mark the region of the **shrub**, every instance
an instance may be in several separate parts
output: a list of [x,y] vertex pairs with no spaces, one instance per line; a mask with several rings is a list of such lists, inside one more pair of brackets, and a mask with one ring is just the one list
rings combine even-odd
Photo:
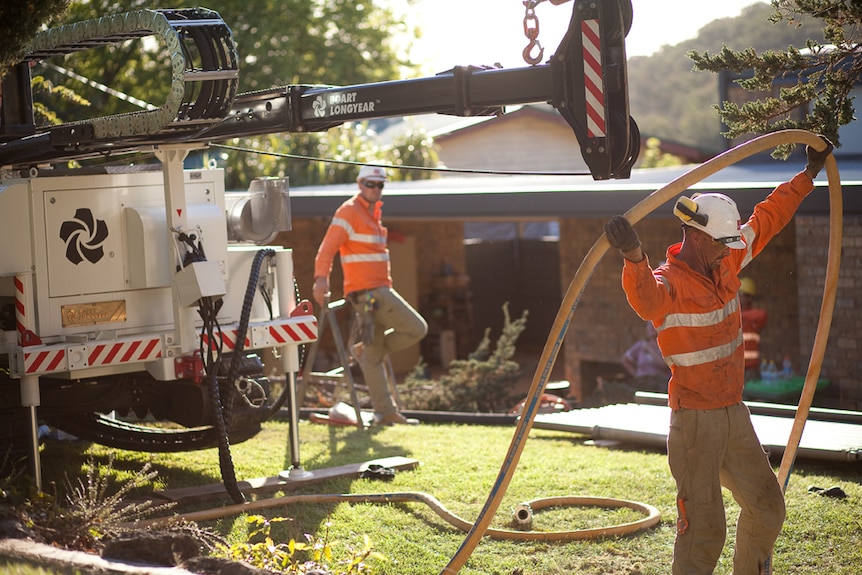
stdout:
[[427,365],[421,361],[405,379],[405,388],[401,395],[408,408],[420,410],[475,412],[493,412],[508,411],[516,398],[510,391],[512,384],[521,374],[520,365],[511,359],[515,352],[517,339],[525,328],[528,311],[524,311],[521,317],[512,321],[509,314],[508,303],[503,305],[504,326],[493,350],[489,336],[490,328],[485,329],[483,338],[475,350],[464,360],[453,360],[448,367],[448,372],[435,381],[427,377]]
[[349,556],[345,560],[336,561],[333,557],[333,549],[329,537],[329,528],[331,524],[327,522],[324,537],[315,537],[309,534],[305,534],[306,542],[299,542],[293,539],[286,543],[275,543],[270,534],[272,524],[290,520],[279,517],[268,519],[259,515],[246,516],[246,521],[251,528],[246,541],[222,548],[222,553],[230,559],[241,561],[267,571],[292,575],[324,571],[333,575],[372,575],[373,571],[366,561],[371,558],[382,560],[383,556],[373,551],[367,534],[363,538],[363,548],[357,549],[347,546]]
[[[113,455],[106,466],[99,466],[91,460],[87,463],[86,476],[73,481],[67,478],[65,482],[65,496],[41,492],[29,494],[17,487],[6,490],[0,486],[0,501],[7,510],[7,514],[14,516],[42,542],[74,550],[93,552],[103,548],[106,538],[139,530],[134,523],[155,514],[166,511],[173,507],[173,503],[156,504],[149,499],[136,502],[124,501],[134,490],[150,486],[159,472],[151,471],[149,462],[129,479],[112,490]],[[200,528],[194,523],[176,521],[159,530],[186,533],[212,548],[220,539],[216,534]]]

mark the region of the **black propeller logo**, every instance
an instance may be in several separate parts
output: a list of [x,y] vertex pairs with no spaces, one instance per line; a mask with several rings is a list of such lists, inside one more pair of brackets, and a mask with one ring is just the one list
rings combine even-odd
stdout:
[[60,237],[66,244],[66,258],[75,265],[79,264],[85,259],[94,264],[98,262],[104,255],[102,244],[108,236],[108,229],[105,221],[95,219],[90,209],[86,208],[78,208],[76,212],[74,218],[66,221],[62,225],[60,231]]

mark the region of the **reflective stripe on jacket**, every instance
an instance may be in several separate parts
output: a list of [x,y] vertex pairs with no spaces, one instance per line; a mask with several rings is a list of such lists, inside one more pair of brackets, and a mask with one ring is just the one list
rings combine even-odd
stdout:
[[369,203],[357,194],[342,204],[336,211],[328,229],[319,247],[315,261],[314,277],[329,277],[335,255],[339,253],[344,277],[344,295],[356,291],[392,286],[387,245],[388,232],[381,222],[381,201],[376,202],[373,211],[369,211]]
[[672,371],[668,392],[670,408],[709,409],[724,407],[741,401],[744,382],[744,347],[738,293],[740,285],[738,274],[792,218],[801,201],[813,188],[812,180],[801,171],[789,182],[780,185],[764,200],[756,205],[753,214],[740,230],[747,248],[738,250],[731,249],[711,278],[696,272],[677,257],[682,244],[676,244],[667,249],[667,262],[653,271],[646,257],[640,262],[625,261],[622,278],[623,287],[630,305],[641,318],[652,321],[658,331],[659,346]]

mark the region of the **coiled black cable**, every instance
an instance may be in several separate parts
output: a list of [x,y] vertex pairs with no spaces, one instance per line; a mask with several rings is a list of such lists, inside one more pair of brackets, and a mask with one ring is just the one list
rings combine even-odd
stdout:
[[231,409],[233,402],[232,385],[226,385],[227,397],[222,401],[218,378],[218,374],[221,361],[222,345],[221,330],[217,320],[217,315],[222,303],[221,298],[214,300],[211,296],[199,299],[198,311],[203,321],[201,344],[201,353],[204,360],[204,366],[210,386],[210,392],[218,446],[220,472],[227,492],[235,503],[245,502],[245,497],[239,489],[230,450],[229,435],[230,431]]
[[271,258],[275,256],[275,251],[271,249],[265,249],[257,252],[251,266],[249,279],[244,297],[240,320],[237,331],[236,346],[231,358],[231,361],[228,372],[228,382],[232,383],[237,379],[239,372],[240,359],[244,348],[245,337],[248,327],[251,310],[259,281],[260,269],[264,258]]
[[[234,465],[231,454],[229,437],[232,417],[233,395],[233,379],[228,379],[225,389],[226,397],[222,399],[218,375],[221,364],[223,348],[222,332],[217,317],[223,303],[223,299],[206,296],[198,300],[198,312],[202,321],[200,344],[200,352],[206,374],[210,387],[210,393],[218,447],[220,471],[225,488],[234,503],[245,503],[245,498],[238,486]],[[202,244],[195,235],[181,232],[177,238],[189,248],[183,260],[183,266],[206,260]]]

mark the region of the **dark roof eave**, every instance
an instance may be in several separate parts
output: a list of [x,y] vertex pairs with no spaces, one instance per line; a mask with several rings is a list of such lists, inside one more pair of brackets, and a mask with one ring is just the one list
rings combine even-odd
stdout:
[[[484,218],[531,219],[592,217],[606,217],[627,212],[652,192],[528,192],[500,194],[427,195],[396,196],[385,198],[385,219],[480,219]],[[329,217],[343,201],[344,197],[292,197],[291,210],[293,218]],[[771,192],[773,188],[750,188],[745,190],[728,190],[724,192],[735,200],[743,217],[751,213],[755,204]],[[797,213],[808,215],[824,215],[830,211],[828,192],[825,188],[818,187],[803,203]],[[862,190],[845,199],[843,208],[844,214],[862,214]],[[671,213],[671,201],[651,213],[652,217],[669,217]]]
[[[650,171],[640,170],[629,180],[611,180],[595,182],[587,177],[547,176],[446,177],[441,179],[391,183],[384,194],[385,219],[423,219],[532,218],[539,219],[565,217],[606,217],[627,211],[649,195],[687,172],[691,167]],[[703,192],[722,192],[733,198],[744,216],[780,182],[795,175],[786,170],[787,165],[779,163],[778,168],[770,164],[768,169],[746,168],[734,171],[726,170],[691,188]],[[356,191],[352,183],[332,186],[299,187],[291,190],[291,209],[293,217],[329,217],[344,200]],[[843,174],[844,214],[862,214],[862,181],[862,177],[851,180]],[[799,214],[827,214],[830,208],[825,181],[818,180],[818,186],[800,207]],[[669,201],[666,209],[658,208],[653,216],[670,216],[671,210]],[[858,169],[846,170],[846,176],[862,175],[862,163]]]

